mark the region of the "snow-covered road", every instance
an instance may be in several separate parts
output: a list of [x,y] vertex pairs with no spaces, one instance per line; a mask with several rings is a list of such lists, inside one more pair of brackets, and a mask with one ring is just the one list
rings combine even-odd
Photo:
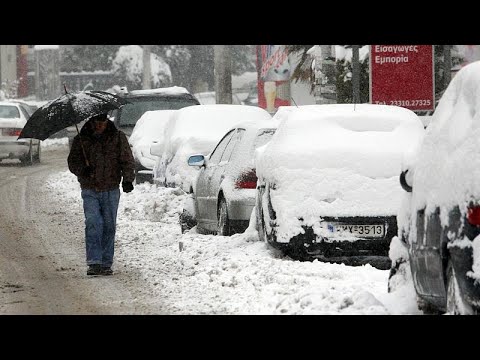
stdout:
[[[83,212],[78,181],[66,168],[67,145],[62,145],[49,148],[45,143],[44,162],[37,167],[42,170],[38,176],[25,174],[28,168],[0,164],[0,197],[9,199],[10,209],[3,207],[0,211],[0,221],[20,222],[36,230],[36,239],[29,237],[27,246],[32,246],[31,254],[37,254],[53,264],[42,269],[43,281],[37,285],[46,286],[59,302],[64,298],[70,303],[78,296],[78,303],[71,306],[41,307],[5,305],[15,296],[5,291],[5,284],[10,283],[6,255],[0,257],[0,313],[33,313],[204,314],[418,314],[413,288],[410,283],[393,293],[387,293],[388,271],[376,269],[370,266],[353,267],[337,264],[293,261],[259,240],[256,231],[250,227],[245,233],[227,237],[197,234],[194,230],[182,235],[177,221],[186,195],[178,189],[158,187],[147,183],[137,185],[132,193],[123,193],[120,201],[113,277],[87,278],[83,240]],[[22,281],[36,273],[39,261],[31,263],[23,256],[16,259],[17,267],[31,267]],[[26,204],[29,210],[17,213],[23,198],[26,192],[30,200]],[[24,175],[34,179],[24,186],[24,193],[17,191]],[[10,232],[9,242],[18,241],[16,233]],[[32,301],[39,289],[35,286],[28,301]],[[76,289],[71,294],[65,289]],[[87,308],[79,303],[90,304]]]

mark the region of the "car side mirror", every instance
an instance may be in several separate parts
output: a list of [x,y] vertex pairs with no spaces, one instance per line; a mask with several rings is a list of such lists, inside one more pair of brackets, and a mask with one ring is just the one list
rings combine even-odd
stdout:
[[205,165],[205,156],[200,154],[196,154],[198,155],[193,155],[189,157],[188,161],[188,165],[191,166],[200,166],[200,167]]
[[411,184],[408,184],[406,177],[407,177],[408,169],[404,171],[400,174],[400,183],[403,189],[407,192],[412,192],[412,188],[413,189]]

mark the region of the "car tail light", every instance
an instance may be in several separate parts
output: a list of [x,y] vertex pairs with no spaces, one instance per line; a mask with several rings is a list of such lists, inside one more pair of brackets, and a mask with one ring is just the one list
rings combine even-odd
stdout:
[[468,221],[471,225],[480,226],[480,206],[471,206],[473,207],[469,207],[467,211],[467,219]]
[[255,169],[249,169],[241,174],[235,183],[235,187],[238,189],[255,189],[256,187],[257,182],[257,178]]
[[4,128],[2,132],[4,136],[19,136],[22,130],[21,128]]

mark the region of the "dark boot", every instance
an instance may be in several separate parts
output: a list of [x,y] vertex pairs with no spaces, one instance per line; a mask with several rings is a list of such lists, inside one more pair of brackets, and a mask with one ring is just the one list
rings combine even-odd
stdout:
[[101,275],[113,275],[113,269],[112,271],[111,267],[102,267],[101,270]]
[[100,264],[93,264],[88,266],[87,275],[101,275],[102,271]]

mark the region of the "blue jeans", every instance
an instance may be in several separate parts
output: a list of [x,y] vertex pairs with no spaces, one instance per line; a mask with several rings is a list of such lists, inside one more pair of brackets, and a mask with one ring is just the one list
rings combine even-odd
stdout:
[[88,189],[82,189],[81,194],[83,201],[85,220],[86,261],[87,265],[99,264],[103,267],[111,267],[114,255],[114,245],[116,229],[116,219],[120,196],[120,189],[100,192]]

